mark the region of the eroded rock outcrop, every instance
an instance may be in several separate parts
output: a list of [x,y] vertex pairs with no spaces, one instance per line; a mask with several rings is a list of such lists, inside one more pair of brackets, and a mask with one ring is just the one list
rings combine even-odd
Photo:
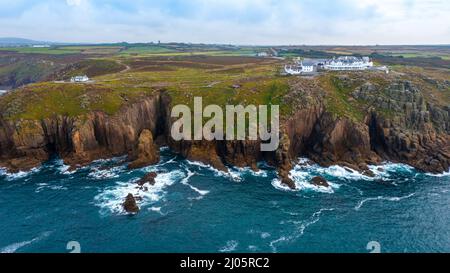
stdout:
[[157,173],[155,172],[149,172],[151,173],[147,173],[144,177],[139,180],[138,180],[137,184],[141,187],[148,183],[150,185],[154,185],[156,183],[155,178],[157,177]]
[[[26,170],[38,166],[52,155],[57,154],[62,157],[66,164],[76,167],[86,164],[94,160],[127,154],[136,149],[138,145],[139,136],[145,129],[153,135],[165,135],[165,111],[167,107],[167,99],[162,93],[146,98],[141,101],[122,108],[119,112],[112,116],[100,111],[94,111],[84,116],[76,117],[55,116],[41,120],[20,120],[14,121],[6,119],[0,116],[0,166],[4,166],[11,171]],[[144,144],[144,153],[146,148]]]
[[356,123],[347,118],[334,118],[330,113],[324,113],[320,118],[316,124],[313,132],[309,141],[309,148],[307,153],[310,158],[321,165],[328,166],[337,164],[347,166],[356,170],[363,170],[367,169],[367,164],[377,164],[382,160],[376,153],[371,150],[369,128],[364,124]]
[[[392,83],[379,93],[369,92],[364,88],[357,89],[354,93],[355,97],[370,101],[376,107],[367,118],[371,141],[371,149],[384,159],[408,164],[422,171],[437,173],[450,170],[450,120],[448,107],[440,107],[426,102],[421,90],[409,81],[397,81]],[[384,111],[392,114],[388,116],[379,114]]]
[[158,163],[160,158],[159,152],[159,148],[153,142],[153,137],[151,131],[145,128],[141,133],[139,137],[137,147],[133,149],[133,150],[129,158],[131,161],[127,167],[131,169],[140,168],[148,165],[152,165]]
[[325,178],[320,176],[316,176],[311,179],[310,183],[316,186],[328,188],[330,186],[326,179]]

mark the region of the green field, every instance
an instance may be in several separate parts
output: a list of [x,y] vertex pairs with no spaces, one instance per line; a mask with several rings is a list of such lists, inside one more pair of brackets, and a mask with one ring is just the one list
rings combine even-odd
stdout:
[[0,47],[0,51],[11,51],[19,53],[30,54],[48,54],[52,55],[67,54],[76,54],[80,53],[80,51],[76,49],[73,50],[70,48],[46,47],[42,48],[26,47]]
[[[204,104],[216,104],[220,105],[235,104],[280,104],[282,97],[288,93],[289,89],[287,78],[278,76],[279,64],[272,60],[262,60],[254,58],[202,56],[193,58],[174,55],[178,61],[159,61],[156,67],[165,67],[165,69],[145,71],[145,69],[154,67],[154,59],[149,58],[129,63],[129,70],[125,72],[120,71],[108,73],[92,78],[94,82],[83,84],[44,82],[26,86],[4,96],[0,102],[0,108],[5,109],[4,115],[12,119],[41,119],[56,114],[72,116],[78,116],[94,110],[100,110],[113,115],[121,106],[158,91],[166,90],[172,98],[174,104],[192,104],[194,96],[202,96]],[[85,60],[86,65],[79,70],[69,71],[73,74],[83,73],[90,69],[112,69],[119,64],[112,60],[102,59],[96,60]],[[281,105],[281,112],[285,114],[290,113],[290,105]]]
[[[257,58],[253,56],[258,52],[269,49],[262,47],[240,47],[209,45],[163,44],[140,44],[136,45],[120,44],[121,45],[67,46],[44,48],[2,48],[4,56],[8,57],[8,50],[23,53],[40,53],[29,59],[26,54],[20,56],[12,55],[13,63],[0,64],[0,81],[6,82],[6,87],[15,84],[24,86],[1,97],[0,106],[5,117],[11,119],[40,119],[55,115],[80,116],[96,109],[113,115],[124,105],[137,101],[155,92],[164,91],[171,96],[173,104],[192,104],[195,96],[202,96],[204,104],[233,105],[254,105],[277,104],[281,106],[281,114],[287,118],[294,108],[297,97],[305,94],[303,88],[298,89],[303,93],[292,96],[292,86],[299,84],[306,88],[308,92],[324,92],[324,101],[328,111],[338,116],[345,116],[357,121],[363,121],[368,107],[365,102],[352,99],[352,92],[365,80],[384,88],[384,77],[394,77],[401,75],[426,91],[425,95],[429,100],[439,104],[448,103],[450,89],[445,89],[445,83],[448,79],[447,61],[437,58],[421,57],[416,53],[410,53],[402,58],[386,55],[376,54],[375,63],[382,65],[388,64],[393,72],[389,75],[373,73],[324,73],[312,79],[305,79],[301,77],[283,77],[279,72],[290,59]],[[292,49],[284,51],[283,55],[288,56],[302,52],[314,56],[326,56],[332,52],[342,54],[351,49],[340,48],[314,49]],[[92,82],[83,84],[59,83],[54,81],[66,80],[73,76],[85,74],[91,78]],[[343,74],[355,78],[349,83],[339,76]],[[437,79],[438,83],[431,82],[426,78]],[[428,56],[424,50],[420,56]],[[432,54],[443,54],[440,50]],[[30,82],[39,83],[25,85]]]
[[445,60],[450,60],[450,54],[445,53],[433,52],[419,52],[415,53],[394,53],[390,55],[397,57],[410,58],[441,58]]

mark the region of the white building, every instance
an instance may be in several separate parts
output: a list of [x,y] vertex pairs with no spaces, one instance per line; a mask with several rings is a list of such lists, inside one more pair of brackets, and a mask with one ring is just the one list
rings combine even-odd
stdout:
[[71,78],[71,82],[88,82],[89,80],[89,78],[85,75],[83,76],[76,76]]
[[352,56],[346,56],[344,57],[334,58],[330,60],[325,61],[323,67],[326,70],[332,70],[336,71],[351,70],[349,71],[358,70],[365,70],[369,68],[373,67],[373,63],[368,57],[364,57],[360,58]]
[[255,55],[258,57],[267,57],[270,55],[266,52],[259,52]]
[[308,73],[311,73],[315,71],[315,64],[311,62],[305,62],[299,61],[301,62],[297,62],[297,64],[289,66],[286,65],[285,68],[285,72],[288,74],[292,75],[296,75]]

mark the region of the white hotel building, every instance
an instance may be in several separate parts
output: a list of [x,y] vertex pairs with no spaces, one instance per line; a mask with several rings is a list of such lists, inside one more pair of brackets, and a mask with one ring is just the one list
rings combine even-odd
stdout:
[[[306,74],[315,72],[319,70],[340,71],[358,71],[362,70],[373,69],[373,62],[367,57],[363,57],[346,56],[330,59],[307,59],[302,61],[296,60],[294,65],[286,65],[284,69],[287,74],[294,75]],[[388,71],[386,67],[380,70]]]
[[344,57],[334,58],[330,60],[325,61],[323,65],[323,69],[327,70],[340,71],[344,71],[351,70],[349,71],[360,70],[365,70],[374,66],[372,61],[370,61],[369,57],[364,57],[360,58],[351,56],[346,56]]

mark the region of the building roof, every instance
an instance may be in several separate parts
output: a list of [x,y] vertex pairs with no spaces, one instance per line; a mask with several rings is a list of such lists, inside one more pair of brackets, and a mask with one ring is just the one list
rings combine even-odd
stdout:
[[317,62],[316,62],[309,60],[305,60],[307,61],[302,61],[302,65],[305,66],[312,66],[317,65]]

